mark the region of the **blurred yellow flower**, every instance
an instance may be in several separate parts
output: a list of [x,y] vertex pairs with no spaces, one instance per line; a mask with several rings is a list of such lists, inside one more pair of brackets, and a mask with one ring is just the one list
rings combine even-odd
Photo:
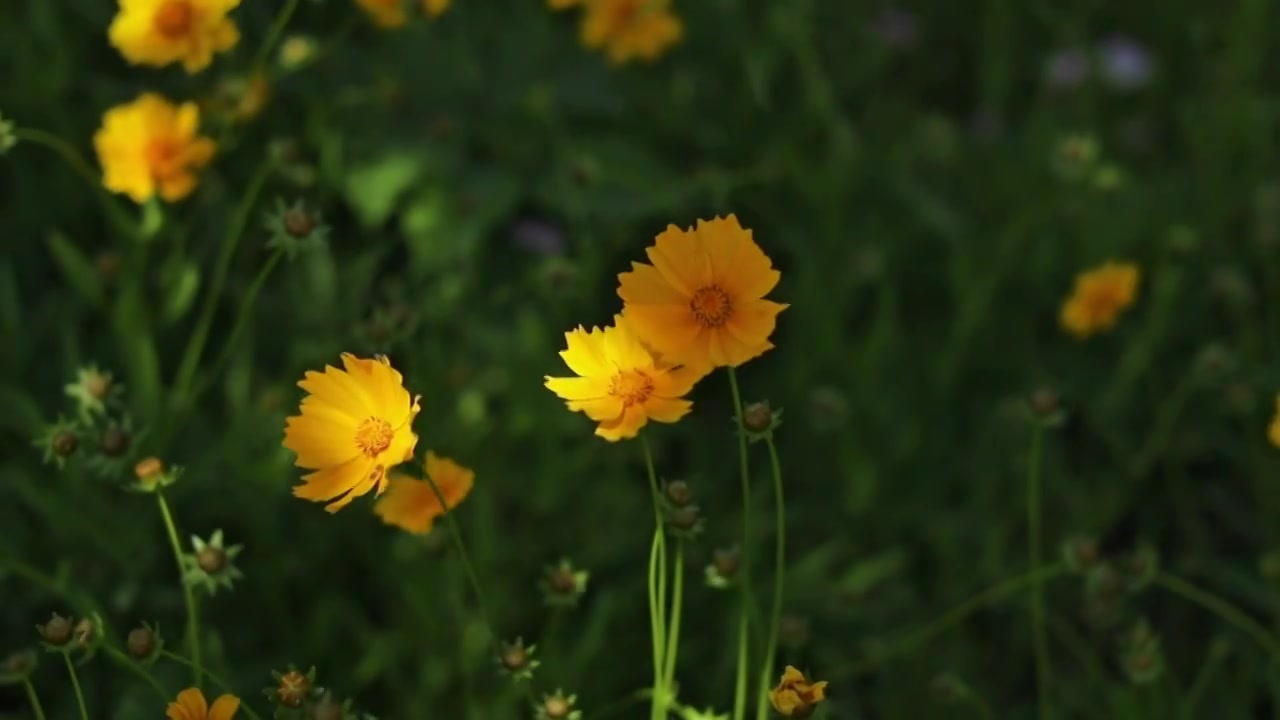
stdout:
[[547,3],[550,8],[554,10],[561,10],[570,8],[581,4],[586,0],[547,0]]
[[1277,395],[1276,402],[1276,410],[1272,420],[1268,428],[1268,438],[1275,447],[1280,448],[1280,395]]
[[1061,308],[1060,321],[1063,328],[1069,333],[1081,339],[1114,326],[1120,313],[1134,302],[1140,278],[1140,272],[1136,264],[1107,262],[1076,277],[1073,291]]
[[[427,533],[432,529],[435,519],[443,515],[445,510],[428,482],[418,480],[394,472],[390,477],[387,491],[375,506],[375,512],[385,523],[397,526],[411,533],[420,534]],[[425,473],[436,485],[451,512],[467,497],[473,486],[475,474],[471,469],[465,468],[451,459],[439,457],[428,450],[425,465]]]
[[[405,0],[356,0],[358,4],[368,13],[375,24],[388,29],[403,27],[408,21],[408,15],[405,8]],[[451,0],[419,0],[424,13],[433,18],[438,16],[445,12],[450,5]]]
[[283,445],[297,454],[296,466],[316,471],[303,476],[303,485],[293,487],[294,496],[317,502],[333,501],[324,508],[331,513],[336,512],[356,498],[374,490],[380,496],[386,486],[386,470],[411,458],[418,438],[411,427],[420,409],[418,396],[411,397],[403,385],[402,377],[385,356],[365,360],[344,352],[341,356],[345,371],[328,365],[323,372],[308,371],[298,385],[310,394],[301,401],[300,415],[287,418]]
[[230,49],[239,41],[239,32],[234,22],[226,15],[239,5],[240,0],[119,0],[119,10],[108,30],[109,40],[131,64],[162,66],[181,61],[188,74],[198,72],[210,64],[215,53]]
[[215,151],[215,142],[198,134],[199,109],[193,102],[175,106],[159,95],[146,93],[131,103],[116,106],[105,113],[102,126],[94,136],[94,145],[104,173],[103,184],[109,191],[126,194],[136,202],[143,203],[158,193],[166,201],[181,200],[197,186],[197,172],[210,161]]
[[682,398],[705,373],[686,367],[677,367],[662,360],[642,344],[622,317],[615,317],[615,326],[587,331],[581,327],[565,334],[567,349],[559,353],[566,364],[578,377],[545,377],[545,386],[564,400],[570,410],[583,413],[599,424],[595,434],[611,441],[634,437],[649,420],[673,424],[690,411],[692,403]]
[[[654,60],[680,40],[683,34],[683,23],[670,10],[670,0],[581,0],[586,14],[581,25],[581,42],[590,49],[605,49],[609,62],[619,64],[635,59]],[[569,6],[562,0],[551,0],[552,8],[561,8]]]
[[224,694],[217,698],[210,708],[201,690],[193,687],[184,690],[179,693],[175,701],[168,705],[166,711],[166,719],[171,720],[232,720],[236,713],[241,702],[239,698],[229,694]]
[[778,686],[769,692],[770,700],[774,708],[785,717],[805,718],[812,714],[817,704],[825,699],[825,687],[829,684],[825,681],[810,683],[797,668],[787,665]]
[[671,224],[646,251],[652,265],[632,262],[633,271],[620,273],[618,293],[624,302],[623,315],[641,340],[672,362],[705,368],[740,365],[774,347],[769,339],[776,326],[776,316],[789,306],[762,299],[779,282],[780,274],[752,238],[751,231],[742,228],[733,214],[727,217],[698,222],[696,227],[684,231]]

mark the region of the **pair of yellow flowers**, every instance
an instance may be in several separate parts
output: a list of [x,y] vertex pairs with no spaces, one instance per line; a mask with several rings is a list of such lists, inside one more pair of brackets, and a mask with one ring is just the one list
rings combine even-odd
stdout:
[[[546,386],[597,424],[596,434],[612,441],[634,437],[649,420],[674,423],[690,411],[692,403],[685,398],[696,382],[715,368],[740,365],[774,347],[770,341],[778,314],[788,306],[764,299],[780,280],[780,274],[734,215],[682,229],[670,225],[646,252],[652,264],[636,263],[619,277],[618,293],[625,306],[612,327],[574,330],[566,334],[566,348],[560,355],[577,377],[546,378]],[[415,532],[425,532],[444,509],[430,484],[400,476],[388,478],[389,469],[412,459],[418,438],[411,427],[420,409],[419,398],[406,391],[402,377],[385,356],[367,360],[344,353],[342,370],[328,365],[323,372],[308,371],[298,385],[309,394],[301,402],[299,414],[286,420],[284,446],[297,454],[296,465],[311,470],[294,489],[295,496],[328,504],[325,509],[333,513],[364,494],[387,492],[375,509],[385,521]],[[426,472],[451,509],[469,493],[474,473],[428,452]]]

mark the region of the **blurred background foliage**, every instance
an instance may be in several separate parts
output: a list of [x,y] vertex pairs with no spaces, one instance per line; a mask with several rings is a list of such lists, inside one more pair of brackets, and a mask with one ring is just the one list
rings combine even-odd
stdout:
[[[644,716],[643,704],[619,704],[649,681],[643,585],[652,518],[638,445],[602,443],[540,383],[559,370],[563,330],[611,322],[616,278],[663,227],[735,211],[784,273],[774,298],[787,303],[771,352],[742,369],[745,396],[786,408],[781,437],[791,534],[782,659],[831,682],[828,718],[1031,717],[1036,699],[1030,631],[1022,594],[1005,595],[914,645],[910,635],[977,591],[1026,572],[1027,398],[1038,388],[1057,394],[1066,421],[1046,437],[1045,535],[1051,557],[1069,537],[1092,538],[1103,563],[1147,547],[1163,568],[1229,599],[1269,629],[1280,623],[1280,455],[1264,434],[1280,381],[1280,178],[1277,174],[1276,8],[1267,0],[1216,3],[982,2],[887,5],[865,2],[678,1],[685,40],[657,62],[616,67],[578,45],[575,18],[535,3],[459,2],[440,18],[385,32],[343,0],[302,4],[287,33],[315,38],[317,57],[292,71],[273,63],[266,106],[248,122],[228,122],[280,2],[247,2],[234,13],[244,40],[203,74],[129,67],[105,41],[113,2],[60,0],[0,6],[0,112],[19,126],[55,132],[88,158],[102,111],[147,89],[200,102],[221,151],[191,199],[166,207],[160,232],[143,244],[116,238],[86,182],[44,148],[22,142],[0,161],[0,426],[0,602],[4,651],[30,646],[47,614],[99,608],[116,638],[140,620],[158,620],[180,647],[182,595],[154,505],[88,473],[45,466],[31,440],[69,406],[61,388],[92,363],[123,381],[136,433],[127,461],[155,454],[187,470],[170,494],[183,534],[225,531],[247,579],[202,603],[208,664],[260,708],[271,668],[316,665],[323,681],[381,718],[526,717],[518,694],[494,673],[486,635],[446,537],[413,538],[380,524],[364,500],[333,518],[288,493],[298,474],[279,442],[303,372],[336,361],[338,352],[387,353],[423,401],[419,444],[476,468],[477,488],[458,513],[502,633],[539,644],[538,688],[574,690],[588,718]],[[1131,561],[1049,582],[1053,704],[1061,718],[1271,717],[1280,712],[1280,678],[1266,649],[1193,602],[1132,579]],[[733,599],[699,582],[714,549],[739,540],[739,505],[728,385],[719,373],[695,388],[693,416],[655,432],[661,474],[691,482],[707,515],[707,533],[691,550],[679,681],[686,702],[728,710],[733,668]],[[1140,297],[1113,332],[1080,343],[1061,332],[1056,315],[1076,273],[1112,257],[1142,266]],[[274,267],[234,344],[227,343],[243,301],[271,256],[262,220],[278,201],[316,207],[331,230],[326,246]],[[102,658],[81,670],[95,718],[158,717],[156,697]],[[171,397],[182,355],[240,212],[248,212],[196,374],[199,397]],[[547,609],[537,586],[545,568],[564,556],[591,574],[577,608]],[[1123,640],[1143,618],[1158,637],[1161,672],[1139,674]],[[48,659],[34,678],[54,718],[73,717],[64,676]],[[765,456],[755,449],[758,558],[770,553]],[[0,691],[0,715],[27,718],[22,689]],[[156,675],[176,693],[188,671],[162,662]],[[241,202],[259,175],[266,184],[251,208]]]

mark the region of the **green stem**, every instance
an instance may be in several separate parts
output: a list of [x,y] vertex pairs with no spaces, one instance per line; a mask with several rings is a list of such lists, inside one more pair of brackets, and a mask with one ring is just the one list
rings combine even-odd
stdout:
[[156,491],[156,495],[161,514],[165,525],[179,573],[179,581],[182,585],[187,613],[187,622],[186,631],[188,650],[192,656],[191,666],[193,670],[193,686],[202,690],[203,673],[197,607],[193,589],[185,579],[186,570],[183,560],[183,553],[176,526],[168,504],[162,491]]
[[24,678],[23,683],[36,720],[46,720],[46,716],[37,692],[34,686],[31,682],[29,678]]
[[270,54],[279,41],[292,16],[299,5],[299,0],[289,0],[277,16],[264,42],[259,48],[252,65],[251,76],[260,73],[268,62]]
[[104,645],[105,652],[114,660],[130,670],[146,682],[159,696],[164,702],[168,702],[170,695],[149,671],[118,649],[110,645]]
[[261,269],[243,296],[240,307],[231,330],[222,344],[222,350],[203,377],[195,385],[190,394],[189,402],[193,404],[208,388],[209,384],[218,376],[221,370],[230,360],[240,336],[246,329],[252,308],[263,285],[283,256],[282,252],[276,252]]
[[653,694],[651,702],[651,720],[661,720],[666,717],[665,659],[667,654],[665,605],[666,599],[666,551],[661,496],[653,455],[645,434],[641,433],[640,440],[645,460],[655,516],[655,529],[648,571],[648,591],[650,610],[654,673]]
[[768,636],[757,696],[757,720],[767,720],[769,711],[768,690],[774,669],[774,657],[776,652],[783,605],[785,576],[785,536],[786,532],[784,495],[781,468],[776,446],[772,433],[767,433],[765,437],[772,471],[775,499],[776,548],[775,553],[775,572],[773,594],[773,605],[769,625]]
[[16,139],[44,147],[61,157],[70,167],[93,187],[106,215],[117,228],[131,238],[136,237],[139,233],[138,225],[125,211],[118,202],[103,186],[101,177],[73,147],[57,135],[42,130],[30,128],[18,128],[12,132]]
[[665,648],[666,655],[665,662],[665,670],[663,674],[663,686],[668,700],[673,700],[676,694],[674,678],[677,662],[682,610],[684,575],[684,539],[677,538],[674,569],[674,578],[672,594],[672,610]]
[[734,695],[733,720],[744,720],[746,714],[747,680],[749,661],[749,609],[751,594],[750,569],[751,513],[750,476],[748,463],[747,438],[741,396],[734,367],[730,366],[728,372],[737,427],[743,507],[742,527],[743,539],[741,550],[741,599],[739,613],[737,660]]
[[[1051,671],[1048,643],[1043,581],[1034,577],[1029,586],[1028,600],[1032,626],[1036,670],[1039,717],[1044,720],[1051,717],[1049,690]],[[1034,426],[1027,470],[1027,517],[1029,538],[1028,545],[1028,567],[1033,571],[1042,564],[1041,510],[1041,462],[1044,430],[1043,425],[1037,422]]]
[[932,622],[905,635],[903,639],[892,644],[889,649],[880,652],[871,660],[854,667],[847,674],[856,676],[871,671],[890,658],[909,652],[934,636],[946,630],[988,604],[1034,583],[1043,583],[1065,573],[1066,569],[1059,565],[1052,565],[1033,572],[1006,580],[980,592],[948,611]]
[[[201,671],[216,685],[226,693],[238,696],[230,684],[216,675],[211,671],[205,669]],[[195,668],[195,663],[180,655],[167,650],[161,650],[160,655],[170,660],[191,668]],[[250,707],[246,703],[242,702],[239,708],[249,716],[250,720],[262,720],[261,716]]]
[[268,160],[262,163],[253,177],[232,221],[228,227],[228,232],[221,246],[221,253],[216,262],[212,283],[207,293],[197,323],[184,351],[173,388],[175,404],[184,406],[212,325],[213,319],[239,242],[244,234],[255,203],[272,170],[272,162]]
[[1215,614],[1221,619],[1249,636],[1276,659],[1280,659],[1280,643],[1266,628],[1229,602],[1214,594],[1166,572],[1161,572],[1156,579],[1156,583],[1167,590]]
[[1226,650],[1219,652],[1211,646],[1190,688],[1185,695],[1181,703],[1180,714],[1186,720],[1193,720],[1197,715],[1197,711],[1201,701],[1219,667],[1226,658],[1227,654]]
[[88,720],[88,714],[86,705],[82,691],[74,665],[69,654],[64,652],[62,655],[70,677],[82,720]]

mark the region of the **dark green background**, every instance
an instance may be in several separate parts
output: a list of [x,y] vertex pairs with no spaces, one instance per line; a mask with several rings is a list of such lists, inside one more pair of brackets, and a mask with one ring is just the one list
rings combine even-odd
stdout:
[[[6,651],[34,643],[33,624],[92,599],[118,637],[137,620],[156,620],[179,648],[183,602],[155,504],[84,472],[56,472],[30,445],[41,426],[69,408],[60,388],[91,362],[124,380],[135,425],[153,428],[135,447],[187,468],[171,495],[183,533],[226,530],[248,579],[204,604],[209,664],[260,709],[269,668],[316,664],[323,681],[382,718],[517,718],[517,699],[493,673],[484,630],[445,538],[413,539],[381,525],[363,500],[334,517],[288,494],[298,475],[280,441],[303,371],[337,361],[338,352],[387,353],[423,400],[419,444],[476,468],[477,488],[458,514],[503,633],[539,643],[538,688],[576,691],[588,718],[645,716],[642,705],[615,705],[649,681],[644,581],[652,517],[638,444],[603,442],[540,383],[559,373],[563,330],[611,321],[617,277],[663,227],[734,211],[782,271],[777,348],[741,369],[744,395],[786,408],[780,437],[791,530],[786,612],[809,627],[781,656],[831,682],[827,718],[982,717],[978,701],[949,705],[929,693],[940,673],[954,674],[1000,718],[1032,718],[1035,690],[1027,603],[1015,593],[866,673],[853,671],[977,591],[1027,571],[1027,394],[1041,386],[1060,393],[1068,421],[1045,440],[1045,539],[1050,562],[1069,536],[1095,536],[1108,556],[1151,546],[1165,569],[1228,598],[1269,628],[1280,618],[1276,587],[1259,562],[1277,546],[1280,454],[1264,437],[1280,381],[1280,179],[1277,169],[1276,7],[1271,2],[971,2],[918,4],[916,43],[896,47],[870,30],[880,4],[810,0],[682,0],[686,40],[657,64],[612,68],[576,43],[576,12],[555,15],[540,3],[460,1],[438,21],[380,33],[343,0],[303,4],[290,26],[336,48],[314,66],[280,80],[266,112],[225,146],[192,198],[168,208],[164,230],[145,246],[113,234],[90,188],[45,148],[23,143],[0,160],[0,447],[0,638]],[[1203,609],[1154,587],[1123,597],[1110,624],[1097,621],[1086,582],[1063,576],[1048,585],[1053,703],[1060,718],[1270,717],[1280,712],[1280,681],[1263,648]],[[0,112],[20,126],[57,132],[93,162],[90,140],[104,110],[147,89],[198,100],[249,66],[279,4],[249,1],[235,13],[245,39],[202,74],[128,67],[105,40],[114,5],[104,0],[59,0],[0,7]],[[727,379],[716,373],[695,389],[693,415],[653,433],[662,475],[692,482],[707,516],[707,533],[689,552],[689,584],[679,678],[689,704],[729,709],[734,655],[732,598],[700,583],[711,549],[737,540],[740,501]],[[262,220],[277,198],[318,206],[332,230],[328,248],[276,266],[252,311],[249,328],[194,409],[175,417],[169,392],[235,209],[271,142],[293,140],[315,181],[273,172],[236,251],[201,367],[211,369],[248,287],[269,256]],[[1113,332],[1080,343],[1059,330],[1056,313],[1076,273],[1112,257],[1142,266],[1140,297]],[[1042,70],[1052,48],[1093,45],[1115,31],[1144,42],[1158,67],[1146,88],[1115,93],[1095,75],[1074,91],[1047,88]],[[94,718],[158,718],[157,698],[102,657],[81,671]],[[1127,679],[1117,642],[1142,617],[1161,635],[1166,674],[1144,686]],[[544,608],[536,581],[561,556],[592,572],[580,607],[557,613]],[[564,254],[547,258],[512,240],[519,218],[549,221],[564,233]],[[1064,164],[1060,146],[1068,136],[1091,137],[1121,185],[1098,187],[1094,167]],[[49,655],[35,677],[53,720],[74,716],[63,671]],[[765,454],[753,446],[759,558],[772,552]],[[0,713],[27,718],[20,687],[0,690]],[[176,694],[189,675],[164,662],[156,673]],[[111,278],[93,269],[104,255],[121,263]],[[980,132],[974,117],[999,118],[995,132]],[[756,570],[763,602],[770,574]]]

